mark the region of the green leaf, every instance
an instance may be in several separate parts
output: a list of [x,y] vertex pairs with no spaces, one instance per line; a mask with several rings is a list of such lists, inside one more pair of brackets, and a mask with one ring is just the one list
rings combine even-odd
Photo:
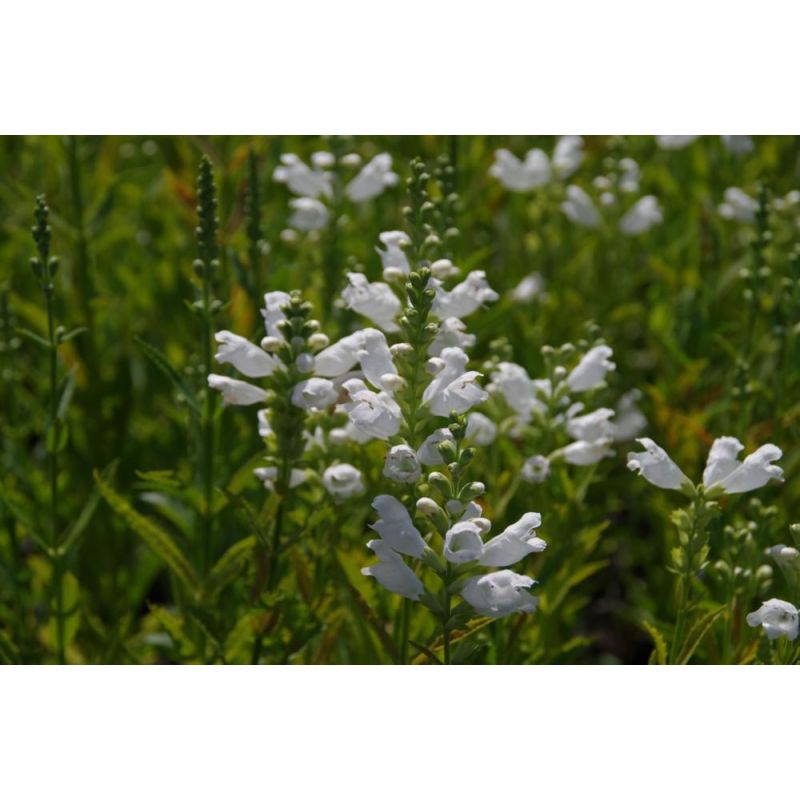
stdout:
[[94,477],[102,496],[114,511],[126,521],[133,530],[159,557],[183,585],[194,594],[198,589],[198,580],[188,560],[179,547],[167,533],[149,519],[141,515],[102,478],[99,472],[95,471]]
[[20,335],[33,341],[41,345],[48,350],[51,348],[50,342],[46,339],[32,331],[25,328],[16,328],[16,332]]
[[[67,573],[63,576],[61,596],[61,604],[63,609],[65,646],[69,646],[77,633],[80,623],[80,606],[79,602],[80,590],[76,577],[71,573]],[[56,643],[58,622],[57,617],[57,605],[54,598],[53,602],[52,613],[49,623],[51,641]]]
[[162,352],[136,335],[134,339],[154,365],[160,369],[170,380],[177,391],[186,401],[190,409],[198,416],[202,416],[202,410],[195,394],[185,380],[171,364]]
[[653,641],[655,648],[651,656],[651,662],[660,665],[665,665],[667,662],[667,645],[663,636],[656,627],[644,619],[641,623],[642,628],[648,633]]
[[252,557],[253,550],[258,542],[255,536],[249,536],[231,545],[212,567],[206,579],[205,591],[209,597],[219,591],[239,574],[242,568]]
[[61,392],[56,414],[57,419],[64,420],[74,392],[76,383],[75,370],[73,367],[68,373],[62,385]]
[[79,327],[72,330],[63,334],[59,338],[59,343],[65,343],[88,331],[88,327],[82,326],[84,327]]
[[680,653],[676,662],[678,664],[687,664],[696,649],[720,614],[725,610],[725,604],[708,612],[697,620],[689,631]]

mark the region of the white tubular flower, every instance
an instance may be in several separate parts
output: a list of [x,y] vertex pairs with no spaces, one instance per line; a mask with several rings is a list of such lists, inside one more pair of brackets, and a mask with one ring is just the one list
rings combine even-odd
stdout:
[[577,365],[569,374],[566,380],[568,386],[574,392],[580,392],[595,388],[603,382],[607,373],[614,370],[617,366],[610,359],[613,355],[613,350],[606,345],[600,345],[592,348],[582,357]]
[[289,204],[293,212],[288,221],[289,225],[298,230],[306,232],[324,229],[329,222],[329,211],[321,201],[308,197],[300,197],[290,201]]
[[387,440],[398,433],[402,416],[400,407],[387,392],[374,393],[364,386],[363,382],[356,379],[351,379],[342,384],[352,401],[343,405],[353,426],[363,434],[376,438]]
[[635,439],[647,426],[647,419],[636,404],[641,397],[641,391],[634,389],[623,395],[618,401],[614,420],[612,438],[616,441],[627,441]]
[[800,617],[797,608],[789,602],[773,598],[763,603],[760,609],[747,615],[746,620],[751,627],[762,626],[770,641],[781,636],[786,636],[790,641],[794,641],[798,635]]
[[388,390],[389,386],[384,386],[388,375],[397,376],[397,371],[384,334],[379,330],[372,328],[368,328],[361,331],[360,347],[357,353],[358,361],[367,380],[376,387]]
[[463,349],[469,348],[475,344],[476,338],[473,334],[466,333],[466,326],[464,322],[455,317],[449,317],[442,321],[437,334],[429,347],[428,352],[431,356],[439,356],[444,348],[449,347],[457,347]]
[[779,544],[769,548],[769,552],[773,559],[783,568],[794,565],[795,560],[800,556],[800,551],[794,547]]
[[552,162],[554,170],[557,176],[562,179],[569,178],[578,168],[584,159],[583,142],[581,136],[571,135],[559,137],[553,152]]
[[385,188],[395,185],[399,179],[398,175],[392,171],[392,157],[387,153],[381,153],[372,158],[348,184],[345,191],[350,200],[357,203],[366,202],[381,194]]
[[575,185],[569,185],[566,190],[566,198],[561,204],[561,209],[570,221],[584,228],[595,229],[599,227],[601,223],[600,214],[589,196],[583,189]]
[[571,417],[568,421],[566,427],[568,433],[573,439],[586,442],[593,442],[599,439],[609,439],[613,432],[613,424],[609,421],[615,414],[614,410],[606,408],[601,408],[584,415]]
[[[274,485],[278,475],[278,471],[277,467],[265,467],[253,469],[253,474],[263,483],[264,487],[270,491],[274,491]],[[292,469],[290,475],[289,488],[295,488],[305,482],[308,477],[306,471],[299,469]]]
[[544,298],[545,294],[544,289],[544,280],[539,273],[534,272],[524,277],[515,288],[511,290],[509,294],[513,300],[519,303],[528,303],[537,298]]
[[648,195],[639,199],[623,216],[619,223],[620,232],[628,236],[638,235],[661,223],[663,219],[663,215],[656,197],[652,195]]
[[382,474],[389,479],[404,483],[414,483],[421,477],[421,468],[419,460],[415,451],[406,444],[392,446],[387,453]]
[[374,499],[372,506],[379,515],[378,521],[369,526],[375,530],[384,542],[396,552],[416,558],[421,557],[426,545],[419,531],[414,525],[408,512],[401,502],[391,495],[379,495]]
[[609,438],[601,438],[594,441],[576,441],[564,447],[557,451],[565,460],[569,464],[580,466],[586,466],[594,464],[606,457],[613,456],[613,451],[610,446],[612,440]]
[[474,406],[488,399],[488,393],[477,384],[477,380],[482,374],[473,370],[464,373],[445,387],[443,391],[433,397],[430,403],[430,412],[436,416],[448,417],[451,413],[462,414]]
[[338,397],[338,392],[331,381],[327,379],[314,377],[300,382],[293,389],[291,400],[294,406],[307,409],[323,409],[335,403]]
[[529,458],[524,462],[522,470],[522,479],[527,482],[536,484],[544,482],[550,473],[550,463],[547,457],[540,455],[536,455]]
[[265,307],[260,311],[265,321],[265,325],[267,336],[282,339],[284,338],[282,332],[281,333],[276,324],[286,319],[285,314],[282,309],[284,306],[288,305],[290,301],[290,297],[288,293],[279,291],[265,293],[264,297]]
[[487,446],[493,443],[497,435],[497,426],[490,418],[480,412],[471,412],[467,417],[467,426],[465,434],[465,439],[472,444],[478,446]]
[[461,593],[462,597],[480,613],[486,616],[496,618],[504,617],[515,612],[534,612],[539,601],[527,591],[535,582],[532,578],[504,569],[481,576],[473,577],[467,581]]
[[465,369],[469,359],[467,355],[461,348],[456,347],[444,348],[439,357],[445,366],[439,365],[433,378],[423,392],[423,403],[427,403],[443,392],[447,385],[465,373]]
[[246,382],[211,373],[207,379],[209,387],[222,392],[224,405],[237,405],[246,406],[265,401],[268,394],[262,389]]
[[274,434],[274,432],[269,419],[269,411],[266,407],[257,411],[258,429],[258,433],[261,438],[266,438]]
[[342,297],[347,307],[365,316],[386,332],[395,332],[400,329],[395,320],[402,307],[400,300],[392,291],[388,284],[379,282],[370,283],[362,273],[348,273],[347,277],[350,285],[342,291]]
[[264,352],[265,351],[248,340],[229,331],[220,331],[215,334],[215,339],[220,345],[214,359],[219,363],[230,363],[240,372],[247,377],[256,378],[268,376],[277,368],[282,366],[281,362]]
[[647,438],[640,438],[635,440],[644,447],[645,451],[640,453],[632,452],[628,454],[627,466],[631,470],[642,476],[651,483],[660,488],[678,490],[692,485],[688,478],[670,458],[664,450],[651,439]]
[[346,462],[329,466],[323,473],[322,482],[327,491],[336,499],[345,499],[363,494],[365,488],[360,470]]
[[480,528],[471,520],[457,522],[446,532],[443,550],[443,555],[448,562],[456,564],[463,564],[481,559],[483,551],[483,545]]
[[448,428],[439,428],[426,438],[420,447],[417,454],[420,462],[427,466],[439,465],[446,462],[436,446],[443,441],[454,441],[454,437]]
[[656,137],[657,144],[660,149],[667,150],[676,150],[683,149],[701,137],[695,135],[661,135]]
[[315,355],[315,374],[324,377],[340,377],[353,369],[358,362],[358,353],[362,346],[363,331],[358,331],[342,338]]
[[391,592],[412,600],[419,600],[424,591],[424,586],[420,580],[401,558],[385,541],[377,540],[371,540],[366,545],[380,558],[378,563],[362,568],[361,574],[373,577],[386,589]]
[[495,152],[495,160],[488,172],[498,180],[506,189],[519,192],[525,192],[544,185],[549,182],[551,175],[550,163],[546,154],[541,149],[533,149],[528,152],[524,163],[506,149],[500,149]]
[[751,136],[747,135],[722,135],[720,138],[725,148],[731,153],[738,156],[752,152],[754,148],[754,144]]
[[495,302],[499,296],[488,284],[485,272],[481,270],[470,271],[464,281],[455,286],[452,290],[448,291],[437,285],[436,294],[431,311],[440,319],[446,319],[452,317],[460,319],[471,314],[487,302]]
[[724,202],[719,205],[718,210],[721,217],[727,219],[745,223],[750,223],[754,221],[758,204],[756,200],[748,195],[741,189],[737,187],[730,187],[725,190],[724,195]]
[[535,535],[533,531],[541,525],[541,515],[535,512],[527,512],[515,523],[509,526],[501,533],[490,540],[484,545],[483,552],[479,562],[482,566],[499,567],[505,567],[513,565],[530,553],[542,552],[546,547],[546,542]]
[[512,362],[500,362],[495,371],[491,373],[491,382],[490,389],[503,397],[506,402],[516,413],[524,418],[529,417],[533,409],[541,406],[534,396],[534,385],[525,369],[521,366]]
[[[737,454],[744,448],[734,437],[722,437],[713,443],[702,482],[707,486],[714,485],[721,487],[726,494],[734,494],[752,491],[764,487],[771,479],[783,483],[783,469],[770,463],[782,458],[782,451],[773,444],[765,444],[749,455],[740,464],[737,459]],[[706,481],[706,472],[715,483],[709,485]]]
[[379,247],[375,248],[381,259],[384,271],[388,269],[397,270],[404,274],[409,274],[411,270],[408,260],[403,248],[411,244],[411,239],[404,231],[387,231],[379,234],[379,240],[384,245],[383,249]]
[[453,277],[459,276],[461,272],[459,268],[453,264],[450,259],[438,259],[431,264],[430,267],[432,277],[438,280],[444,280]]
[[[321,195],[329,196],[332,194],[331,181],[332,175],[320,168],[313,170],[307,165],[295,154],[285,154],[281,156],[281,165],[276,168],[273,174],[273,178],[276,182],[285,183],[294,194],[306,197],[315,198]],[[318,157],[314,166],[322,166]]]

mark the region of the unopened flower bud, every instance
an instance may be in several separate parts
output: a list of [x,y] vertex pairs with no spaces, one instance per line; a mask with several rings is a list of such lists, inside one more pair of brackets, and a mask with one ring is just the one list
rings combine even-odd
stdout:
[[438,357],[431,357],[426,363],[426,372],[432,376],[439,374],[446,365],[444,360]]
[[284,340],[278,337],[270,336],[265,336],[261,341],[261,348],[268,352],[277,352],[284,344]]
[[329,337],[323,333],[313,333],[308,340],[308,346],[313,350],[320,350],[329,346]]
[[315,361],[313,356],[308,353],[300,353],[295,360],[295,365],[298,371],[302,373],[308,373],[313,371]]
[[405,278],[405,273],[400,269],[396,267],[388,267],[383,270],[383,279],[388,283],[399,282]]
[[399,356],[405,356],[410,354],[413,352],[413,348],[410,344],[403,342],[391,345],[389,349],[392,355],[396,357]]
[[406,385],[406,381],[401,376],[394,373],[386,373],[380,377],[380,382],[385,391],[394,392],[402,391]]
[[460,499],[467,502],[483,495],[486,488],[484,483],[476,481],[467,485],[461,492],[459,496]]

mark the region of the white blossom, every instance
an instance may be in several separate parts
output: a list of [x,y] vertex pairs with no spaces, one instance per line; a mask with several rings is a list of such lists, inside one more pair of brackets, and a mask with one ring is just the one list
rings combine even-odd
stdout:
[[464,322],[455,317],[448,317],[441,322],[439,329],[433,341],[429,347],[428,352],[431,356],[439,356],[444,348],[449,347],[457,347],[463,349],[473,346],[476,340],[475,335],[466,333],[466,326]]
[[534,385],[527,372],[522,366],[512,362],[499,362],[494,372],[491,373],[491,382],[489,389],[494,393],[500,394],[509,406],[523,419],[528,419],[534,409],[541,409],[542,405],[536,398],[534,392]]
[[417,454],[421,463],[427,466],[439,465],[445,463],[445,460],[437,448],[438,444],[445,441],[454,442],[454,437],[450,430],[444,427],[438,429],[426,438],[420,447]]
[[738,455],[745,447],[734,437],[719,437],[712,445],[703,475],[703,483],[706,488],[717,486],[727,494],[732,494],[748,492],[765,486],[770,480],[783,481],[783,469],[770,463],[782,458],[782,451],[773,444],[765,444],[746,457],[743,462],[738,462]]
[[572,416],[568,421],[566,426],[568,434],[574,439],[592,442],[602,438],[609,439],[613,433],[613,424],[609,421],[615,414],[614,410],[606,408],[600,408],[587,414],[579,416]]
[[325,377],[339,377],[352,370],[358,362],[358,353],[362,346],[363,331],[359,330],[353,334],[343,337],[318,353],[315,358],[315,371],[317,375]]
[[240,405],[244,406],[266,401],[267,393],[262,389],[246,382],[215,374],[209,374],[207,379],[209,387],[222,392],[224,405]]
[[617,366],[610,359],[614,351],[606,345],[599,345],[592,348],[582,356],[579,362],[567,376],[567,384],[573,392],[580,392],[595,388],[603,382],[607,373],[614,370]]
[[399,179],[398,175],[392,171],[392,157],[387,153],[381,153],[372,158],[348,184],[345,191],[350,200],[357,203],[366,202],[381,194],[385,188],[395,185]]
[[389,389],[387,382],[387,375],[396,376],[397,372],[385,336],[381,331],[372,328],[368,328],[361,331],[359,348],[356,354],[362,370],[367,380],[373,385],[379,388]]
[[690,145],[700,137],[696,135],[670,136],[660,135],[662,136],[656,136],[656,140],[659,147],[664,150],[675,150],[682,149]]
[[446,560],[451,563],[462,564],[480,559],[483,552],[483,545],[480,528],[471,520],[464,520],[456,523],[446,532],[444,541],[443,554]]
[[610,446],[612,440],[609,438],[601,438],[593,441],[577,441],[569,444],[557,451],[559,455],[563,457],[566,462],[573,465],[582,466],[586,466],[597,463],[604,458],[612,456],[613,452]]
[[479,612],[486,616],[497,618],[503,617],[515,612],[533,612],[537,606],[537,599],[527,591],[535,582],[532,578],[518,574],[510,570],[505,569],[471,578],[465,584],[461,592],[462,597]]
[[220,331],[215,334],[215,341],[220,344],[214,359],[219,363],[231,363],[239,372],[248,377],[255,378],[268,376],[277,368],[283,367],[281,362],[269,355],[262,349],[248,340],[229,331]]
[[438,280],[445,280],[449,278],[459,276],[461,271],[458,267],[454,265],[450,259],[442,258],[433,262],[430,266],[431,275]]
[[301,197],[291,200],[289,204],[293,212],[289,219],[289,225],[298,230],[307,232],[324,229],[329,222],[329,211],[323,203],[316,199],[308,197]]
[[745,223],[749,223],[754,221],[758,205],[757,201],[748,195],[741,189],[737,187],[728,187],[724,193],[724,202],[719,205],[718,209],[720,216],[727,219]]
[[[267,467],[257,468],[253,470],[253,474],[263,483],[264,487],[270,491],[274,491],[275,487],[274,485],[278,475],[278,467]],[[308,478],[308,474],[305,470],[299,469],[292,469],[290,475],[289,488],[295,488],[305,482]]]
[[382,474],[386,477],[402,483],[415,483],[421,477],[421,465],[416,453],[409,445],[402,444],[391,447],[386,456]]
[[373,501],[372,506],[379,515],[379,520],[370,526],[381,538],[384,542],[396,552],[416,558],[421,558],[426,545],[419,531],[414,525],[406,508],[401,502],[391,495],[379,495]]
[[561,209],[570,221],[585,228],[594,229],[599,227],[601,223],[600,214],[589,196],[583,189],[575,185],[569,185],[566,190],[566,198],[561,204]]
[[476,270],[470,272],[464,280],[448,292],[440,285],[436,287],[436,295],[432,307],[432,312],[441,319],[452,317],[460,319],[471,314],[486,303],[496,301],[499,296],[488,284],[485,272],[481,270]]
[[525,192],[544,185],[549,182],[551,175],[550,163],[546,154],[541,149],[531,149],[526,155],[525,161],[523,162],[506,149],[500,149],[495,152],[495,160],[489,170],[490,174],[499,180],[504,187],[512,191]]
[[343,406],[351,422],[359,431],[372,437],[387,440],[398,433],[402,416],[401,409],[391,395],[383,391],[376,393],[367,389],[363,382],[357,379],[350,379],[343,384],[343,388],[347,391],[351,400]]
[[641,198],[624,214],[619,223],[620,230],[624,234],[630,236],[644,233],[654,226],[661,223],[663,219],[663,215],[656,197],[648,195]]
[[365,491],[361,473],[357,468],[350,464],[340,463],[328,467],[323,473],[322,482],[327,491],[334,497],[338,499],[345,499],[362,494]]
[[772,640],[781,636],[786,636],[790,641],[794,641],[798,635],[800,617],[797,608],[789,602],[773,598],[763,603],[760,609],[747,615],[746,619],[748,624],[752,627],[762,626],[769,639]]
[[584,157],[583,146],[583,139],[579,136],[571,135],[561,136],[556,143],[553,153],[552,162],[553,167],[556,174],[560,179],[565,179],[571,176],[578,168],[582,162]]
[[409,274],[411,270],[404,248],[412,243],[409,237],[404,231],[395,231],[383,232],[379,234],[379,239],[385,248],[376,247],[376,251],[380,256],[382,262],[383,270],[397,270],[403,274]]
[[687,477],[671,459],[664,450],[651,439],[647,438],[640,438],[635,440],[644,447],[646,451],[639,453],[633,452],[629,453],[627,465],[630,470],[634,471],[659,488],[678,490],[692,485]]
[[[316,198],[321,195],[330,196],[332,192],[331,184],[332,174],[319,167],[313,169],[306,165],[296,154],[285,154],[280,157],[281,163],[275,170],[272,178],[277,182],[285,183],[292,192],[303,197]],[[316,158],[317,165],[321,159]]]
[[542,298],[545,296],[544,287],[544,280],[539,273],[534,272],[524,277],[509,293],[512,299],[520,303],[527,303],[532,301],[537,298]]
[[334,404],[338,398],[338,391],[329,379],[314,377],[297,383],[293,390],[291,400],[295,406],[306,409],[322,409]]
[[258,433],[261,438],[266,438],[274,434],[274,432],[270,422],[269,413],[269,409],[263,408],[258,410],[257,414],[258,426]]
[[282,333],[278,327],[278,323],[285,320],[286,318],[283,308],[290,303],[290,297],[288,293],[281,291],[275,291],[264,294],[265,307],[260,311],[265,321],[265,325],[267,336],[282,339],[284,338]]
[[535,455],[526,459],[523,465],[522,472],[522,479],[527,482],[536,484],[544,482],[549,474],[550,470],[550,463],[547,457],[540,455]]
[[634,439],[647,427],[647,419],[638,407],[637,402],[641,397],[641,391],[633,389],[622,396],[617,403],[615,416],[612,426],[612,438],[616,441],[626,441]]
[[349,286],[343,290],[342,297],[347,307],[368,318],[384,331],[391,332],[399,331],[399,327],[395,320],[402,307],[400,300],[392,291],[388,284],[379,282],[370,283],[362,273],[347,273]]
[[496,439],[497,433],[497,425],[488,417],[480,412],[470,412],[467,417],[467,425],[465,433],[465,439],[472,444],[478,446],[488,446]]
[[530,553],[541,552],[546,548],[546,542],[534,534],[535,529],[541,526],[541,515],[535,512],[527,512],[516,522],[509,526],[501,533],[489,540],[483,547],[483,551],[479,563],[484,566],[497,567],[504,567],[513,565]]
[[384,540],[371,540],[366,545],[380,558],[378,563],[362,568],[361,574],[373,577],[386,589],[391,592],[412,600],[419,600],[424,591],[424,586],[420,580],[401,558]]
[[744,155],[753,151],[754,145],[751,135],[721,135],[721,140],[726,149],[734,155]]

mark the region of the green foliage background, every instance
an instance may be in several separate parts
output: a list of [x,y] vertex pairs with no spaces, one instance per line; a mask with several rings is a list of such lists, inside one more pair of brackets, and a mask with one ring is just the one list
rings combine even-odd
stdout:
[[[776,197],[800,186],[800,161],[795,137],[757,137],[754,153],[736,157],[710,136],[682,151],[659,151],[652,137],[587,137],[585,161],[572,180],[585,188],[618,156],[634,157],[642,169],[641,192],[659,197],[665,221],[640,237],[626,238],[610,227],[590,232],[571,224],[560,211],[561,188],[554,186],[522,195],[510,193],[487,173],[496,148],[553,150],[554,137],[232,137],[8,137],[0,141],[0,459],[0,661],[54,662],[52,565],[45,552],[48,508],[46,471],[47,355],[33,336],[47,336],[41,290],[27,262],[35,251],[30,232],[34,197],[44,192],[51,208],[52,252],[62,260],[56,280],[56,318],[67,329],[88,328],[60,347],[61,379],[74,381],[61,448],[59,524],[70,542],[63,590],[70,663],[222,662],[389,663],[396,660],[395,599],[358,573],[368,563],[369,498],[380,490],[381,445],[347,456],[367,475],[368,495],[337,506],[316,484],[305,488],[292,515],[291,567],[280,587],[266,596],[252,597],[258,539],[273,512],[269,497],[251,473],[262,452],[252,408],[220,411],[212,571],[201,571],[195,541],[203,502],[194,480],[197,433],[187,398],[203,395],[202,324],[194,312],[195,176],[201,154],[209,155],[217,173],[222,249],[217,294],[225,303],[216,326],[253,338],[261,336],[260,299],[265,290],[301,289],[333,341],[354,319],[331,301],[356,263],[377,280],[381,263],[374,251],[380,231],[402,228],[406,192],[400,184],[370,203],[345,209],[346,217],[316,237],[284,242],[290,193],[270,177],[281,153],[329,149],[369,156],[387,150],[403,178],[411,157],[455,159],[460,206],[454,261],[464,269],[483,269],[502,300],[468,320],[479,341],[472,355],[478,365],[502,336],[533,378],[542,373],[541,346],[579,340],[592,320],[615,353],[614,394],[640,387],[649,431],[690,476],[699,477],[710,443],[718,435],[738,435],[750,448],[771,440],[783,449],[786,484],[724,501],[724,514],[711,530],[711,559],[749,573],[730,578],[720,566],[701,576],[709,612],[724,604],[692,660],[746,662],[770,657],[758,632],[743,626],[744,615],[768,597],[786,595],[780,576],[754,578],[767,546],[789,540],[788,524],[800,520],[797,506],[798,368],[797,211],[770,215],[770,242],[760,272],[742,276],[753,264],[754,226],[721,220],[716,209],[727,186],[739,186],[754,195],[762,181]],[[674,615],[673,578],[666,569],[675,534],[668,516],[682,501],[625,470],[625,446],[595,469],[537,487],[519,483],[521,463],[529,454],[506,437],[481,454],[473,474],[487,483],[490,510],[511,519],[530,509],[541,511],[549,550],[531,561],[542,603],[539,612],[479,626],[462,643],[458,660],[480,663],[645,662]],[[256,266],[247,245],[245,203],[250,149],[257,155],[264,245]],[[547,298],[521,305],[504,294],[534,270],[545,278]],[[412,639],[436,645],[421,613],[412,620]],[[148,346],[164,356],[161,370],[148,353]]]

